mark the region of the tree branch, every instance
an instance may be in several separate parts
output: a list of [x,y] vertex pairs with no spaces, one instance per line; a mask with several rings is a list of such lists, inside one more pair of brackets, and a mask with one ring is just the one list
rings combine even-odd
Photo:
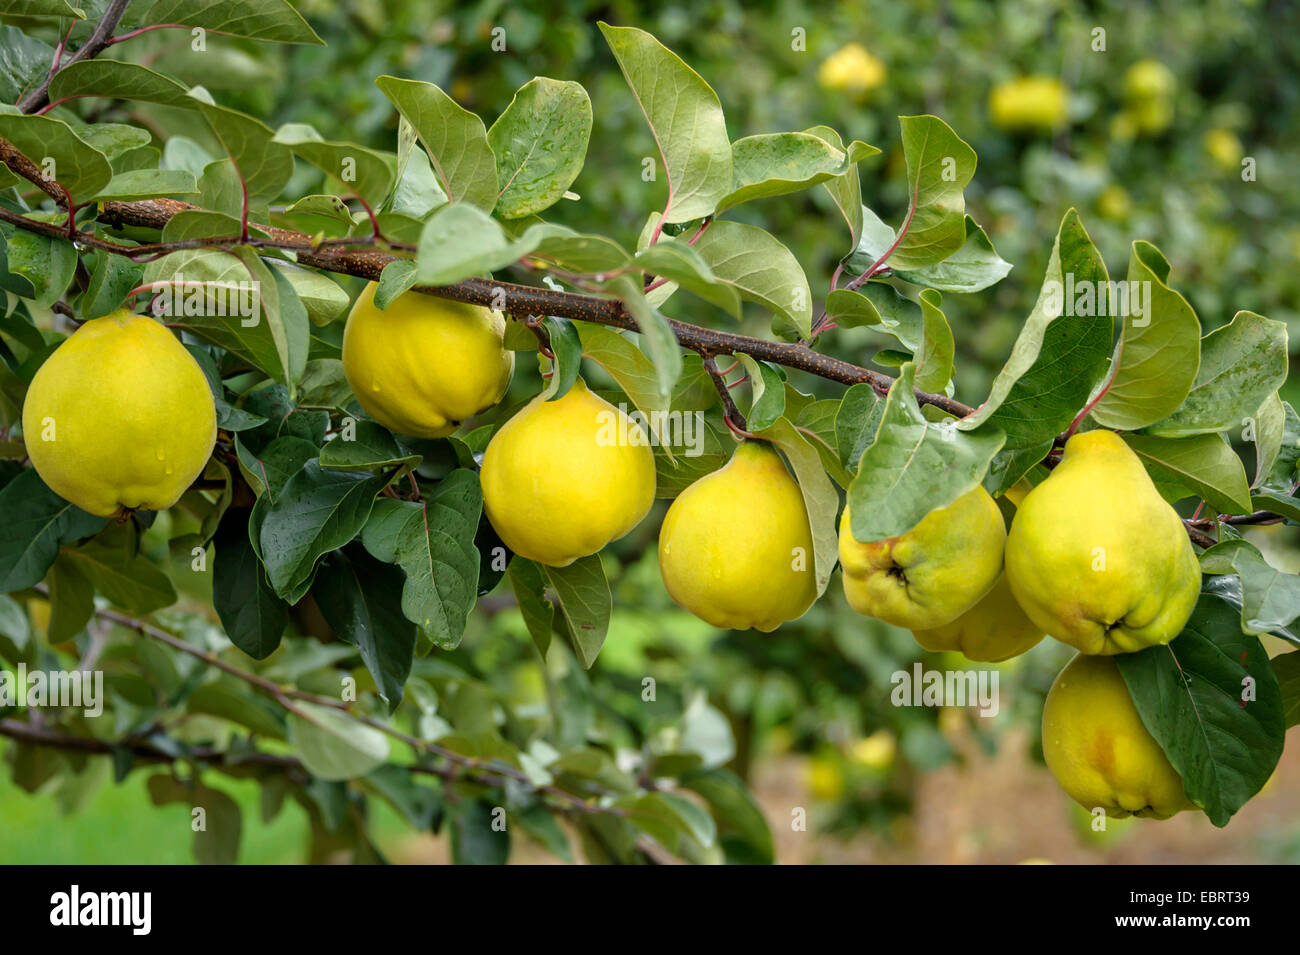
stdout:
[[49,86],[57,70],[83,60],[92,58],[108,46],[112,39],[113,33],[126,10],[129,0],[111,0],[103,16],[85,44],[64,62],[53,64],[50,71],[40,85],[20,100],[17,105],[21,112],[29,114],[39,111],[49,103]]
[[[504,311],[514,315],[553,315],[638,332],[638,324],[617,298],[474,278],[443,286],[415,286],[415,292],[495,308],[504,300]],[[293,252],[301,266],[378,281],[386,265],[401,258],[373,248],[328,248],[317,245],[305,234],[277,227],[252,224],[269,238],[219,237],[128,246],[79,231],[72,238],[79,243],[123,256],[158,255],[184,248],[208,247],[221,248],[242,244]],[[887,394],[895,378],[816,351],[803,344],[785,343],[720,331],[668,318],[677,343],[709,360],[719,355],[746,355],[848,385],[867,382],[881,397]],[[103,202],[98,219],[111,227],[133,226],[161,231],[176,213],[197,208],[176,199]],[[10,144],[0,138],[0,161],[39,186],[63,205],[62,190],[42,178],[39,169]],[[0,207],[0,220],[54,238],[68,238],[66,226],[33,220]],[[948,396],[915,391],[917,403],[932,405],[960,419],[975,409]],[[1268,511],[1226,520],[1230,523],[1273,523],[1283,518]],[[1184,522],[1193,542],[1204,548],[1216,543],[1194,523]],[[1050,454],[1042,463],[1050,468],[1055,462]],[[1053,448],[1063,446],[1064,438],[1059,435]]]

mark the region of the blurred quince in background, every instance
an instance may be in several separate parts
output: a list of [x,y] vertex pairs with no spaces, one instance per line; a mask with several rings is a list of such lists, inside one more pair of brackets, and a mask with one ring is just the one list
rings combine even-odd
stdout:
[[824,89],[846,93],[859,98],[884,83],[887,73],[884,63],[869,52],[859,43],[851,42],[842,47],[824,61],[818,70],[818,82]]

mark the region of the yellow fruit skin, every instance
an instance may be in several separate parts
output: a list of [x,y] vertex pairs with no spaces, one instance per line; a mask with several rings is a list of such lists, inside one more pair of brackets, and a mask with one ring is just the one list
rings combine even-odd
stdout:
[[[564,397],[548,402],[540,394],[497,431],[485,451],[480,475],[487,517],[502,540],[515,554],[558,568],[597,551],[628,532],[647,514],[653,502],[656,480],[654,457],[644,430],[627,416],[592,392],[578,379]],[[633,438],[620,444],[620,435]]]
[[382,312],[374,305],[375,283],[370,283],[357,299],[346,323],[342,348],[344,372],[360,405],[380,424],[400,434],[428,438],[450,435],[462,421],[498,403],[506,391],[513,371],[514,355],[503,347],[505,320],[501,314],[486,308],[410,292],[400,295]]
[[992,588],[977,604],[948,624],[929,630],[915,630],[912,635],[924,649],[934,652],[958,651],[971,660],[981,662],[1000,662],[1022,654],[1040,642],[1045,635],[1044,631],[1029,620],[1013,596],[1003,573]]
[[1148,59],[1133,63],[1125,73],[1124,82],[1126,96],[1134,100],[1166,98],[1174,93],[1177,81],[1171,70],[1160,61]]
[[811,530],[801,492],[776,451],[762,441],[747,441],[739,446],[726,466],[695,481],[675,499],[662,524],[658,546],[661,572],[667,591],[679,605],[719,628],[773,630],[782,623],[800,617],[816,599]]
[[1044,756],[1049,769],[1066,793],[1087,809],[1102,807],[1107,816],[1121,818],[1131,815],[1164,819],[1193,806],[1185,796],[1183,781],[1143,724],[1114,659],[1080,653],[1058,675],[1044,704],[1042,731]]
[[1006,572],[1013,594],[1029,618],[1050,635],[1088,654],[1121,654],[1168,642],[1181,632],[1197,601],[1201,577],[1197,559],[1182,523],[1173,508],[1161,498],[1136,455],[1114,432],[1098,430],[1073,435],[1066,444],[1064,457],[1053,473],[1026,496],[1012,523],[1006,547]]
[[1048,76],[1026,76],[1000,84],[990,94],[989,107],[992,120],[997,127],[1008,130],[1051,132],[1064,124],[1067,118],[1067,94],[1065,88],[1058,79]]
[[863,544],[852,537],[850,512],[846,506],[839,528],[839,553],[846,596],[855,611],[912,630],[930,630],[949,623],[967,611],[992,589],[1001,571],[1006,534],[1005,523],[996,503],[980,485],[948,506],[931,512],[915,528],[900,536]]
[[23,404],[23,429],[27,452],[43,481],[62,498],[95,515],[110,516],[127,509],[163,509],[173,505],[201,473],[211,454],[216,438],[215,404],[207,379],[197,363],[167,328],[153,319],[123,310],[86,322],[51,355],[36,373]]
[[883,62],[871,54],[861,44],[850,42],[835,52],[822,63],[818,71],[818,82],[824,89],[849,93],[857,97],[881,85],[886,77],[886,68]]

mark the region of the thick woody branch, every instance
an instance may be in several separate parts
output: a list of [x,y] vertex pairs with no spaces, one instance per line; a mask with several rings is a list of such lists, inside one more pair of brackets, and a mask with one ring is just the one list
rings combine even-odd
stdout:
[[[416,286],[415,292],[490,307],[504,306],[504,311],[517,316],[552,315],[639,332],[635,319],[616,298],[475,278],[444,286]],[[378,281],[385,267],[400,257],[376,249],[321,247],[305,234],[277,227],[255,225],[267,238],[220,237],[129,246],[80,232],[73,237],[87,246],[130,257],[162,254],[184,248],[207,247],[227,248],[241,243],[292,252],[298,263],[306,267]],[[777,342],[716,330],[671,319],[667,320],[680,345],[701,355],[707,363],[716,356],[743,354],[847,385],[867,383],[881,396],[886,395],[895,378],[815,351],[803,344]],[[161,230],[175,214],[195,207],[177,200],[158,199],[127,202],[103,202],[98,219],[113,228],[128,226]],[[12,146],[0,138],[0,161],[42,187],[61,203],[61,190],[41,178],[38,168]],[[0,207],[0,221],[55,238],[67,238],[66,226],[33,220]],[[959,418],[971,414],[974,409],[950,397],[917,390],[917,403],[932,405]],[[1197,546],[1210,547],[1216,542],[1201,530],[1204,521],[1187,521],[1188,534]],[[1228,523],[1274,523],[1282,518],[1268,511],[1227,519]],[[1050,454],[1042,463],[1050,468],[1058,460]]]
[[[504,310],[514,315],[550,315],[637,331],[637,323],[617,298],[522,285],[487,279],[468,279],[449,286],[416,286],[417,292],[484,306],[497,306],[504,300]],[[869,383],[880,395],[886,394],[894,378],[812,350],[801,344],[776,342],[717,330],[669,319],[669,324],[680,345],[705,357],[744,354],[844,384]],[[305,234],[279,228],[258,226],[271,237],[262,244],[296,252],[298,262],[304,266],[378,281],[384,267],[399,257],[374,249],[317,249]],[[178,212],[192,207],[172,199],[105,203],[100,218],[108,224],[161,229]],[[917,400],[963,418],[972,408],[946,396],[917,391]],[[220,245],[222,240],[207,240],[207,244]],[[165,242],[148,248],[161,248]]]

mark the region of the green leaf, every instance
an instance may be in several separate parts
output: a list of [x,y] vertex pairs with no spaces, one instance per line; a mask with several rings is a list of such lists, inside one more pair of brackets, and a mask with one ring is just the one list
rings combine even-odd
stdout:
[[661,378],[655,366],[633,341],[615,329],[583,322],[577,324],[585,356],[600,365],[615,381],[647,419],[647,426],[658,446],[667,443],[667,436],[660,434],[660,412],[669,411],[672,395],[661,387]]
[[661,239],[658,243],[639,252],[635,257],[636,264],[650,273],[667,279],[727,312],[738,320],[742,317],[740,295],[732,285],[724,284],[698,252],[684,241]]
[[326,443],[320,451],[320,463],[321,467],[349,470],[377,470],[386,468],[399,467],[405,470],[418,464],[420,456],[400,446],[390,432],[373,421],[361,418],[350,431],[346,429]]
[[681,787],[697,792],[708,803],[716,821],[719,843],[725,851],[727,862],[734,864],[772,864],[776,858],[771,831],[761,810],[741,779],[726,768],[691,771],[679,778]]
[[120,256],[106,252],[99,252],[95,257],[90,280],[85,293],[78,303],[78,313],[87,320],[110,314],[122,306],[131,290],[140,283],[144,271],[143,267]]
[[[945,291],[972,293],[990,287],[1008,274],[1012,266],[998,255],[986,233],[970,216],[965,216],[965,238],[961,248],[942,261],[914,269],[894,269],[891,275],[908,282]],[[849,271],[861,273],[871,267],[895,241],[897,233],[870,210],[863,208],[864,223],[862,240],[848,262]]]
[[265,496],[269,505],[275,502],[288,480],[302,468],[306,462],[316,457],[319,449],[313,442],[296,435],[283,435],[267,443],[260,452],[254,454],[240,439],[236,438],[236,447],[241,471],[252,488],[260,497]]
[[961,430],[973,430],[989,422],[1007,434],[1005,447],[994,464],[988,485],[995,495],[1010,487],[1047,453],[1056,435],[1064,431],[1086,403],[1091,392],[1104,374],[1113,336],[1112,322],[1086,315],[1066,314],[1065,298],[1075,286],[1107,287],[1108,279],[1105,264],[1073,209],[1063,217],[1053,246],[1039,296],[1014,345],[1011,356],[995,378],[988,399],[957,425]]
[[606,284],[606,288],[621,299],[625,307],[636,322],[641,334],[641,345],[653,364],[660,396],[667,399],[681,374],[683,365],[680,347],[667,319],[647,301],[641,285],[633,275],[626,274],[617,277]]
[[306,718],[291,711],[288,718],[290,739],[305,767],[315,777],[329,781],[353,779],[370,774],[387,760],[390,750],[389,738],[379,730],[362,723],[338,709],[297,701],[294,707],[306,714]]
[[276,132],[272,141],[287,147],[296,155],[322,171],[349,191],[363,199],[372,209],[378,208],[391,191],[396,181],[395,167],[390,156],[352,143],[325,141],[313,127],[298,123],[283,124]]
[[212,132],[238,170],[250,205],[257,206],[278,198],[292,175],[294,168],[293,156],[287,147],[274,141],[274,131],[253,117],[237,111],[205,102],[191,91],[189,95],[205,118]]
[[485,274],[512,264],[532,250],[535,244],[530,235],[513,242],[506,236],[497,222],[475,206],[467,204],[454,204],[442,207],[431,216],[422,229],[417,256],[417,283],[427,285],[447,285],[471,277]]
[[580,173],[584,164],[592,125],[592,109],[588,95],[580,83],[535,77],[517,91],[509,105],[487,133],[489,143],[496,157],[499,192],[495,212],[504,218],[513,219],[535,214],[548,208],[561,198]]
[[362,545],[378,560],[399,565],[406,574],[399,603],[404,614],[443,650],[458,647],[469,615],[476,601],[480,562],[474,540],[482,509],[482,495],[475,473],[458,467],[442,480],[424,502],[399,501],[386,499],[378,501],[361,534]]
[[[172,253],[147,265],[143,277],[144,284],[171,285],[172,305],[166,312],[168,321],[241,358],[280,381],[287,383],[297,378],[306,359],[305,344],[308,326],[305,312],[281,310],[279,306],[279,285],[273,272],[249,248],[242,248],[241,255],[208,249],[184,250]],[[220,314],[218,308],[184,308],[185,296],[197,296],[200,289],[226,290],[227,305],[232,305],[255,279],[259,283],[260,307],[248,315]],[[238,311],[227,306],[225,312]]]
[[183,170],[142,169],[116,173],[106,186],[94,197],[95,201],[124,201],[197,194],[197,182],[191,174]]
[[837,559],[836,517],[839,507],[839,495],[822,465],[821,457],[810,441],[801,434],[787,418],[780,418],[760,434],[778,446],[791,464],[798,482],[808,517],[813,541],[815,570],[818,595],[824,593]]
[[251,508],[230,508],[225,513],[214,537],[213,586],[213,604],[227,636],[240,650],[257,660],[265,659],[278,647],[289,620],[289,606],[274,592],[251,544],[249,529]]
[[276,501],[267,508],[260,532],[260,551],[264,558],[270,582],[277,593],[290,603],[296,603],[310,588],[317,560],[326,553],[339,549],[360,532],[372,510],[375,497],[389,482],[389,476],[362,477],[351,472],[323,469],[316,462],[308,461],[287,483]]
[[530,838],[547,851],[566,862],[572,863],[573,859],[568,836],[548,807],[539,802],[524,808],[511,810],[511,817]]
[[384,75],[375,80],[376,84],[414,129],[425,148],[440,186],[452,203],[467,203],[485,212],[491,212],[496,203],[499,189],[495,158],[482,119],[461,107],[436,85]]
[[961,249],[966,239],[966,220],[963,190],[973,177],[976,165],[975,152],[945,123],[933,115],[899,117],[902,143],[907,169],[909,208],[901,239],[886,262],[891,269],[909,271],[943,261]]
[[80,205],[88,201],[108,184],[114,174],[107,155],[82,138],[66,122],[46,116],[0,113],[0,138],[6,139],[40,168],[43,174],[55,180],[71,195],[74,202]]
[[66,64],[56,73],[50,84],[49,93],[52,102],[71,97],[98,97],[136,102],[148,102],[188,109],[198,108],[195,101],[187,95],[189,88],[175,80],[139,64],[106,59],[96,58]]
[[595,661],[607,634],[612,608],[612,599],[599,554],[582,558],[565,567],[543,567],[544,572],[557,597],[561,614],[566,625],[565,631],[576,657],[584,669],[589,669]]
[[721,219],[711,224],[699,238],[694,249],[722,282],[733,287],[741,298],[757,302],[786,319],[800,337],[806,337],[810,334],[812,314],[811,294],[805,273],[789,249],[769,233],[757,227]]
[[77,262],[77,253],[71,241],[64,239],[54,239],[29,232],[19,231],[8,238],[5,250],[8,258],[8,271],[26,279],[32,284],[34,302],[47,309],[65,293],[73,279]]
[[856,171],[856,166],[861,160],[880,153],[880,149],[855,140],[845,149],[811,132],[786,132],[745,137],[732,143],[732,190],[717,204],[717,214],[749,200],[797,192]]
[[554,357],[550,381],[545,390],[548,401],[553,401],[565,396],[579,376],[581,369],[582,346],[579,334],[572,322],[561,317],[546,316],[542,322],[548,334],[550,349]]
[[95,540],[75,548],[64,547],[61,553],[109,602],[137,615],[145,615],[173,604],[177,598],[175,588],[166,573],[142,555],[127,548],[110,546]]
[[951,422],[933,423],[924,417],[915,399],[913,366],[906,363],[888,393],[875,440],[862,455],[857,476],[848,491],[853,537],[860,541],[876,541],[900,535],[914,528],[929,512],[947,506],[981,482],[991,460],[1004,444],[1005,436],[997,428],[962,433]]
[[6,5],[6,15],[14,17],[73,17],[84,20],[86,16],[85,12],[75,6],[68,0],[10,0]]
[[[1288,425],[1293,423],[1300,428],[1300,419],[1275,393],[1267,397],[1248,422],[1242,438],[1254,442],[1256,457],[1256,472],[1251,488],[1259,487],[1265,482],[1283,450],[1283,442],[1288,436]],[[1290,435],[1292,449],[1296,448],[1296,440],[1300,432],[1293,430]]]
[[760,432],[772,425],[786,413],[786,393],[784,371],[778,366],[755,360],[750,355],[741,354],[737,356],[741,361],[750,380],[752,401],[747,423],[751,431]]
[[1241,578],[1242,592],[1241,623],[1244,631],[1256,634],[1269,633],[1286,628],[1300,615],[1300,576],[1280,572],[1271,567],[1253,544],[1241,539],[1223,541],[1205,550],[1200,556],[1202,572],[1212,574],[1236,574]]
[[915,357],[916,365],[916,387],[926,392],[943,393],[952,377],[955,345],[950,327],[941,308],[942,296],[934,289],[927,289],[920,295],[924,337]]
[[[5,104],[15,103],[30,89],[38,85],[49,72],[55,52],[54,47],[14,26],[0,25],[0,103]],[[9,111],[18,113],[17,107],[8,107]],[[0,182],[4,181],[3,176],[4,170],[0,170]],[[26,0],[38,4],[42,0]]]
[[712,214],[731,188],[732,170],[731,147],[719,98],[706,82],[679,58],[648,33],[634,27],[615,27],[600,21],[599,26],[651,130],[664,165],[669,190],[664,219],[667,223],[685,222]]
[[[1203,810],[1214,825],[1220,827],[1267,782],[1281,755],[1285,730],[1280,693],[1273,670],[1257,637],[1242,634],[1236,608],[1217,598],[1203,594],[1184,631],[1169,644],[1115,657],[1143,722],[1181,776],[1189,799]],[[1253,698],[1246,696],[1247,681],[1254,690]]]
[[[1133,430],[1151,425],[1175,411],[1185,401],[1197,376],[1200,363],[1200,324],[1191,306],[1182,295],[1166,285],[1170,265],[1155,246],[1143,241],[1133,242],[1124,305],[1129,307],[1129,315],[1121,314],[1122,330],[1104,392],[1089,415],[1098,425],[1118,430]],[[1135,290],[1144,302],[1139,309],[1131,307]],[[1100,291],[1096,305],[1102,307]]]
[[564,269],[596,276],[599,280],[603,273],[616,271],[631,264],[632,256],[612,239],[598,235],[581,234],[565,228],[551,225],[546,233],[538,233],[539,239],[530,257],[550,263]]
[[1008,449],[1034,447],[1055,437],[1070,424],[1103,372],[1112,341],[1112,325],[1088,316],[1065,314],[1064,300],[1068,276],[1074,277],[1070,285],[1087,283],[1098,288],[1108,282],[1105,264],[1073,208],[1063,218],[1055,240],[1038,299],[1018,337],[1009,359],[996,377],[987,400],[958,426],[963,430],[972,430],[991,420],[1006,431]]
[[73,561],[60,554],[52,566],[47,579],[49,600],[51,610],[47,634],[49,643],[56,644],[71,640],[81,633],[94,614],[94,586]]
[[623,797],[612,804],[623,816],[670,851],[675,850],[680,836],[688,836],[707,849],[716,839],[716,829],[711,816],[694,802],[675,794],[652,792]]
[[466,799],[449,806],[452,861],[457,865],[503,865],[508,861],[511,843],[509,829],[496,825],[496,806],[483,799]]
[[1221,432],[1240,426],[1245,418],[1254,414],[1265,400],[1286,382],[1288,367],[1287,324],[1267,319],[1250,311],[1239,311],[1228,325],[1215,329],[1201,340],[1199,370],[1187,398],[1175,412],[1147,428],[1148,433],[1169,437]]
[[[828,180],[822,184],[848,225],[850,233],[849,248],[856,248],[862,235],[863,225],[863,206],[861,200],[861,189],[859,173],[855,163],[840,175]],[[823,140],[839,151],[846,151],[843,141],[838,131],[826,126],[813,126],[804,132]]]
[[406,681],[410,674],[416,646],[416,627],[401,612],[403,576],[396,568],[373,559],[362,550],[329,553],[322,559],[312,592],[323,616],[338,637],[356,646],[391,714],[401,702]]
[[844,466],[856,471],[862,454],[875,440],[886,404],[869,383],[859,383],[851,386],[843,395],[835,421],[836,446]]
[[736,745],[729,721],[725,715],[709,703],[703,689],[691,694],[680,720],[680,736],[678,746],[681,752],[698,754],[705,768],[714,768],[730,762],[736,755]]
[[148,22],[157,24],[176,23],[191,27],[200,27],[217,33],[269,42],[324,45],[323,41],[287,0],[222,0],[218,3],[197,3],[192,0],[157,0],[148,11]]
[[33,469],[25,469],[0,489],[0,592],[9,593],[30,587],[40,582],[58,555],[60,546],[97,533],[107,525],[109,519],[91,515],[58,497],[44,484]]
[[517,556],[511,560],[507,573],[520,610],[521,616],[540,654],[544,659],[549,648],[554,624],[555,606],[544,596],[547,581],[541,566]]
[[1221,513],[1244,514],[1251,512],[1251,497],[1242,463],[1229,445],[1216,435],[1203,435],[1181,438],[1170,438],[1125,434],[1123,438],[1142,461],[1155,482],[1188,487]]
[[1295,651],[1273,657],[1271,661],[1279,687],[1284,709],[1284,722],[1287,729],[1300,724],[1300,652]]
[[345,316],[350,302],[348,295],[336,282],[325,274],[314,270],[298,267],[288,263],[274,262],[271,267],[288,281],[305,308],[312,324],[321,326],[332,323]]

